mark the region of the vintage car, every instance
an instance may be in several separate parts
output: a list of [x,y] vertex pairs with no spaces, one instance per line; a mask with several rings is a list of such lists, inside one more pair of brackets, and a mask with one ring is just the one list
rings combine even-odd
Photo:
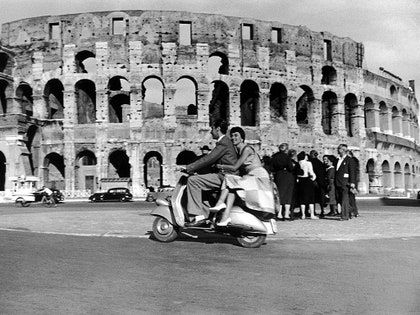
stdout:
[[93,202],[110,201],[119,201],[124,202],[131,201],[133,197],[128,188],[112,188],[105,192],[101,192],[95,193],[89,197],[89,200]]
[[[64,195],[57,189],[51,189],[53,193],[52,197],[54,198],[55,203],[59,203],[64,201]],[[33,201],[37,202],[41,201],[44,194],[45,193],[43,193],[39,191],[36,191],[32,194],[34,194],[35,200]]]
[[160,186],[156,191],[152,188],[149,188],[150,191],[149,192],[146,197],[146,201],[148,202],[152,202],[157,200],[155,199],[167,199],[171,197],[174,189],[175,189],[175,187],[169,186]]

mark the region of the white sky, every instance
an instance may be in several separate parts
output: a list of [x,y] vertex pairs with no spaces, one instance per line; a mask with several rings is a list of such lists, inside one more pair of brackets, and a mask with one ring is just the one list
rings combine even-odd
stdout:
[[34,16],[66,14],[83,12],[117,10],[174,10],[221,14],[235,16],[250,17],[267,21],[271,20],[293,25],[305,25],[315,31],[327,31],[339,37],[349,37],[357,41],[363,42],[365,46],[365,67],[377,73],[380,66],[402,78],[404,82],[415,78],[417,97],[420,91],[420,0],[266,0],[128,0],[0,0],[0,24],[15,20]]

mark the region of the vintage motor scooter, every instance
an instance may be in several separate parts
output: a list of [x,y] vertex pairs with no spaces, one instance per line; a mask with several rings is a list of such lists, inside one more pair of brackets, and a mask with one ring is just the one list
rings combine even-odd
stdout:
[[208,226],[204,227],[186,227],[185,223],[188,216],[187,207],[186,184],[189,175],[183,174],[180,178],[172,195],[170,200],[156,199],[157,206],[151,213],[155,218],[152,231],[153,235],[158,241],[165,242],[173,242],[179,235],[179,233],[189,231],[198,230],[218,233],[228,235],[235,237],[241,246],[248,248],[255,248],[259,247],[265,242],[267,235],[275,234],[277,230],[276,222],[272,219],[268,219],[264,220],[236,205],[232,209],[230,214],[231,220],[229,226],[218,227],[215,223],[218,215],[217,211],[210,213],[209,222]]

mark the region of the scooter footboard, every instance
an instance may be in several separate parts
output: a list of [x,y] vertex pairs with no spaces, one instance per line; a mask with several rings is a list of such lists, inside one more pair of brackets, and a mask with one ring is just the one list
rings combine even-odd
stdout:
[[231,222],[232,226],[236,227],[240,227],[251,232],[257,232],[263,234],[272,234],[267,228],[265,224],[253,215],[234,205],[230,213]]

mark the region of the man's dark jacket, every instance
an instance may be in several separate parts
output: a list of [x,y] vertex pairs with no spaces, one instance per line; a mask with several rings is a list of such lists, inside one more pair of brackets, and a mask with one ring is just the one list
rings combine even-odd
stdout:
[[356,184],[357,177],[356,166],[354,161],[351,157],[347,156],[346,156],[337,170],[336,168],[335,181],[336,187],[342,188],[349,187],[351,183]]

